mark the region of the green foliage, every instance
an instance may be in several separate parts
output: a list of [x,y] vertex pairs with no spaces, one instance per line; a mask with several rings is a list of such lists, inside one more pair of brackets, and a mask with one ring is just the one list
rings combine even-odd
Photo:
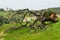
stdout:
[[4,11],[4,9],[2,8],[0,8],[0,11]]

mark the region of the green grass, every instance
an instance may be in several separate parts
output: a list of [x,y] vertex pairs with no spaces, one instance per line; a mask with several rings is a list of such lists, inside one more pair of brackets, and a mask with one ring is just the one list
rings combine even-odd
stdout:
[[[60,20],[59,22],[52,24],[50,25],[52,26],[48,25],[46,30],[41,30],[38,32],[34,32],[34,30],[32,30],[29,32],[26,31],[29,29],[24,28],[26,29],[21,30],[17,30],[10,33],[4,33],[7,35],[3,36],[0,36],[0,38],[4,38],[6,40],[60,40]],[[1,30],[3,30],[4,27],[4,29],[7,28],[8,25],[12,26],[12,24],[7,24],[3,27],[0,27]],[[3,29],[1,29],[1,28],[2,28]]]
[[[51,24],[50,25],[46,26],[46,30],[31,30],[29,31],[29,28],[25,28],[21,30],[12,30],[11,32],[5,32],[6,29],[8,29],[9,27],[20,26],[20,24],[19,23],[16,23],[16,24],[14,23],[5,24],[3,26],[0,26],[0,34],[1,34],[1,32],[4,32],[3,35],[0,36],[0,39],[4,38],[4,40],[60,40],[60,19],[58,19],[59,20],[59,22]],[[2,11],[0,15],[3,15],[5,17],[6,15],[9,15],[7,13],[3,13]],[[32,24],[33,20],[31,21]],[[37,25],[38,23],[36,23]],[[39,22],[39,21],[38,21]],[[9,30],[8,30],[9,31]],[[29,31],[29,32],[28,32]],[[37,31],[37,32],[36,32]]]

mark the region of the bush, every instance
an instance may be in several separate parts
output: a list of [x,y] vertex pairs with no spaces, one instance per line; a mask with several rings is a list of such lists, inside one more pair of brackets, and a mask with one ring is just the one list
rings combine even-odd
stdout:
[[4,11],[3,7],[2,9],[1,7],[0,11]]

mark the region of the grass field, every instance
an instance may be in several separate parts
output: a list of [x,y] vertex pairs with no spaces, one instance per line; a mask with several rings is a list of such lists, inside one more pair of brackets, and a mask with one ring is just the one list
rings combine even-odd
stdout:
[[48,25],[46,28],[46,30],[40,30],[36,32],[34,32],[34,30],[29,31],[31,32],[27,32],[28,29],[18,30],[7,33],[8,32],[4,32],[4,30],[13,25],[14,26],[16,25],[12,24],[5,24],[2,26],[0,26],[0,40],[60,40],[60,20],[59,18],[59,22],[52,24]]
[[[15,23],[11,22],[8,24],[3,24],[3,26],[0,26],[0,40],[60,40],[60,22],[60,18],[58,18],[59,21],[56,23],[54,23],[47,25],[45,30],[29,30],[29,28],[25,28],[21,30],[7,30],[7,33],[6,30],[7,29],[11,27],[20,26],[20,23]],[[6,15],[10,15],[6,12],[0,12],[0,16],[3,15],[3,17],[6,17]],[[13,15],[12,12],[11,15]],[[18,17],[19,17],[19,16],[18,15]],[[31,21],[31,23],[32,23],[32,22]],[[37,22],[37,24],[38,24],[38,23]]]

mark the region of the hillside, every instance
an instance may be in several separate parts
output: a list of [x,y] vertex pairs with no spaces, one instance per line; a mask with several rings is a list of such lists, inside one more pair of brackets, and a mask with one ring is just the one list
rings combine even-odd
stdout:
[[[60,40],[60,8],[59,7],[57,8],[51,8],[39,10],[33,10],[25,9],[13,10],[9,9],[11,10],[1,10],[0,8],[0,40]],[[44,27],[47,27],[42,30],[41,29],[40,27],[36,27],[42,23],[38,20],[36,20],[38,21],[34,24],[34,22],[37,18],[38,17],[40,17],[41,13],[44,13],[46,11],[52,11],[56,13],[58,17],[59,18],[55,19],[59,21],[57,23],[53,23],[49,22],[47,23],[48,25]],[[31,26],[33,24],[35,25]]]
[[43,9],[41,10],[48,11],[52,11],[56,13],[56,14],[60,14],[60,7],[57,7],[53,8]]

